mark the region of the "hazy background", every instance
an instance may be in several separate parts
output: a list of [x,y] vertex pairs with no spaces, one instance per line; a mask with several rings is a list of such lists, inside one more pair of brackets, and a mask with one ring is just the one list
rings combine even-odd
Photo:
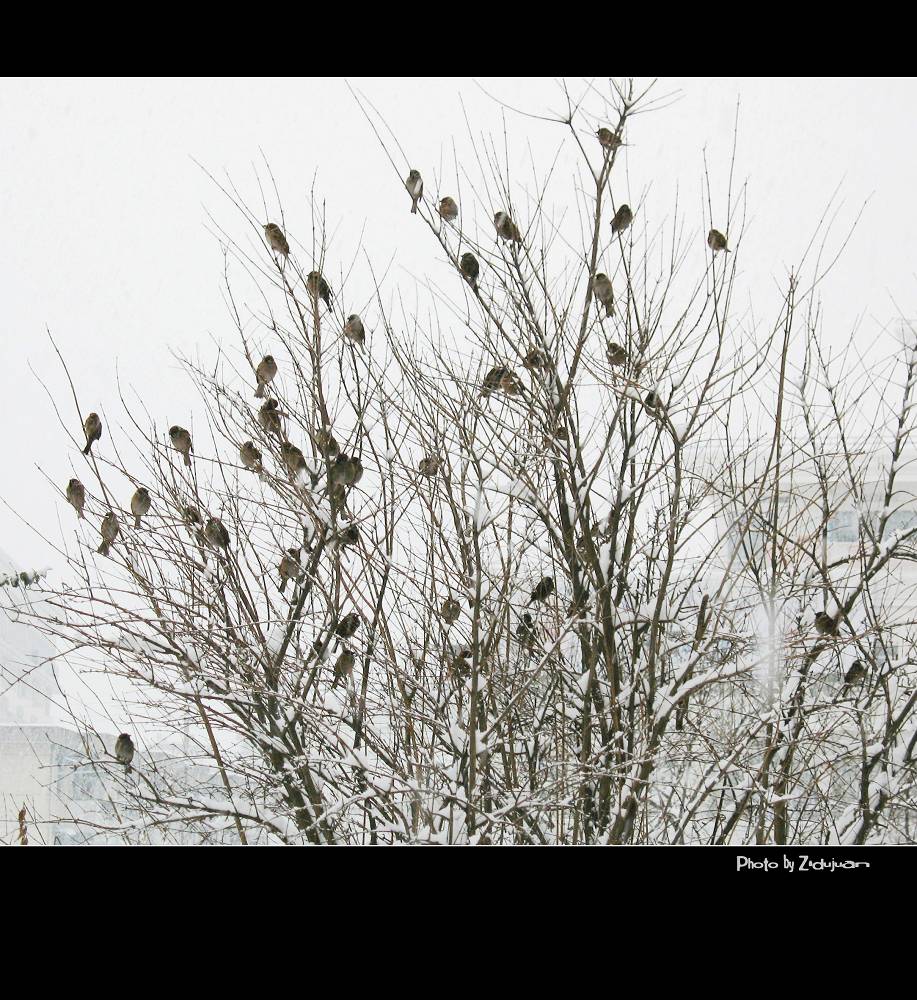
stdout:
[[[102,447],[109,445],[112,418],[120,418],[115,372],[154,408],[160,429],[176,421],[190,427],[200,404],[169,350],[215,355],[212,340],[236,342],[221,295],[222,253],[207,221],[207,209],[243,242],[251,240],[239,217],[191,157],[219,176],[227,171],[253,207],[261,202],[252,167],[267,155],[285,204],[287,229],[308,245],[311,217],[307,196],[312,185],[324,201],[340,267],[350,265],[362,232],[364,249],[382,267],[395,255],[395,275],[404,284],[444,269],[427,230],[409,215],[407,197],[343,80],[7,80],[0,82],[0,302],[0,391],[4,428],[0,483],[0,546],[23,566],[58,564],[61,559],[8,508],[18,512],[52,541],[74,525],[73,513],[45,481],[36,464],[61,486],[83,466],[29,365],[46,381],[80,442],[82,437],[65,378],[45,333],[50,328],[69,365],[84,409],[110,414]],[[647,190],[657,224],[671,212],[677,185],[680,213],[703,241],[702,189],[703,149],[711,170],[714,204],[724,205],[738,101],[739,123],[734,188],[748,181],[748,220],[742,255],[743,293],[764,313],[791,264],[799,259],[832,193],[840,183],[839,237],[871,199],[844,256],[822,288],[825,333],[840,348],[854,336],[866,348],[901,312],[916,314],[917,204],[914,197],[916,80],[730,79],[660,79],[657,94],[681,94],[666,110],[634,119],[615,189],[635,207]],[[448,182],[437,191],[433,173],[451,170],[452,148],[467,156],[466,114],[476,132],[502,134],[503,115],[516,140],[511,158],[520,178],[531,151],[546,170],[562,138],[562,127],[505,112],[482,88],[507,104],[539,115],[563,109],[561,93],[553,80],[355,79],[350,82],[377,106],[426,180],[426,195],[455,193]],[[573,159],[558,162],[559,180],[572,180]]]

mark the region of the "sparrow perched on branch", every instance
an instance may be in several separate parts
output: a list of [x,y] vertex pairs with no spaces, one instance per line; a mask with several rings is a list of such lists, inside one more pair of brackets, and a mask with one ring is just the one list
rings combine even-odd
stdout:
[[616,133],[605,127],[602,127],[597,130],[596,135],[602,147],[610,151],[617,149],[621,144],[622,140]]
[[151,507],[151,497],[149,491],[143,487],[138,487],[131,498],[130,507],[135,519],[135,529],[141,529],[141,517],[148,513]]
[[173,448],[183,456],[184,463],[187,467],[191,467],[192,440],[189,432],[185,429],[177,425],[173,425],[169,430],[169,435]]
[[452,222],[457,218],[459,213],[458,206],[453,198],[446,196],[439,201],[438,210],[439,215],[447,222]]
[[837,636],[839,629],[839,618],[828,615],[825,611],[818,611],[815,616],[814,622],[816,630],[820,635]]
[[182,517],[186,525],[190,526],[201,524],[201,517],[199,512],[194,506],[185,506],[182,511]]
[[447,598],[443,603],[440,610],[440,614],[444,622],[451,624],[458,620],[461,614],[461,606],[459,602],[453,598]]
[[240,459],[246,468],[259,474],[263,471],[262,454],[252,441],[248,440],[242,444],[239,451]]
[[344,529],[338,533],[338,541],[341,546],[353,546],[358,544],[360,536],[358,527],[354,524],[350,524]]
[[274,359],[271,355],[265,355],[259,363],[256,369],[257,389],[256,387],[255,398],[263,398],[265,394],[265,387],[273,380],[277,373],[278,369],[277,365]]
[[348,639],[352,637],[360,627],[362,623],[360,614],[356,612],[351,612],[339,621],[335,627],[334,631],[337,636],[343,639]]
[[83,427],[86,439],[86,444],[83,450],[84,456],[89,454],[93,443],[101,438],[102,432],[102,422],[97,413],[93,412],[88,415],[85,421]]
[[105,556],[109,555],[110,547],[115,541],[118,536],[120,529],[118,518],[114,512],[110,511],[103,518],[100,528],[100,533],[102,538],[102,542],[97,551],[101,555]]
[[617,211],[612,221],[611,228],[613,234],[622,233],[629,227],[633,219],[633,214],[630,208],[627,204],[622,204]]
[[412,200],[411,214],[416,214],[417,210],[417,205],[423,194],[423,183],[420,172],[415,169],[411,169],[405,182],[405,186]]
[[122,733],[116,739],[114,751],[117,761],[125,766],[125,774],[131,773],[131,765],[135,752],[135,748],[132,740],[129,734]]
[[727,246],[727,239],[722,233],[715,229],[711,229],[708,234],[707,241],[709,247],[715,254],[721,251],[731,252]]
[[515,634],[516,638],[527,651],[531,652],[534,648],[536,636],[536,628],[533,617],[529,612],[524,612],[517,626]]
[[334,680],[332,684],[332,689],[336,688],[340,682],[345,681],[351,676],[354,668],[355,660],[355,656],[351,650],[345,648],[338,656],[334,665]]
[[486,396],[492,392],[499,390],[511,395],[517,395],[521,391],[519,383],[512,371],[504,366],[497,366],[487,372],[483,382],[482,394]]
[[615,342],[608,342],[607,346],[606,355],[609,366],[616,366],[623,365],[627,359],[627,352],[623,346]]
[[80,481],[76,478],[72,478],[68,483],[66,489],[66,498],[76,511],[80,519],[84,519],[85,493],[85,489]]
[[284,441],[280,447],[280,451],[281,459],[288,473],[293,480],[297,479],[301,474],[307,470],[307,464],[303,453],[299,448],[288,441]]
[[866,679],[868,671],[866,665],[859,659],[854,661],[850,668],[847,671],[844,678],[844,682],[841,693],[842,695],[846,694],[850,687],[855,684],[860,684]]
[[554,577],[544,576],[532,591],[528,604],[536,602],[544,602],[554,593],[555,587]]
[[649,413],[653,415],[659,415],[664,409],[664,404],[660,396],[654,391],[649,391],[643,399],[644,406]]
[[469,676],[471,670],[473,653],[471,649],[467,647],[463,647],[452,656],[448,669],[449,678],[460,679]]
[[420,462],[418,466],[418,472],[422,475],[428,477],[435,477],[440,467],[440,460],[438,456],[434,455],[426,455]]
[[339,453],[330,469],[329,476],[331,485],[352,486],[362,478],[363,470],[362,462],[356,457],[349,457],[343,453]]
[[283,232],[277,224],[273,223],[269,223],[263,226],[265,237],[272,251],[286,257],[289,255],[289,245]]
[[327,459],[332,459],[336,458],[340,451],[339,446],[331,431],[323,428],[315,431],[312,436],[316,447],[321,454]]
[[279,571],[281,582],[279,589],[282,594],[285,591],[286,585],[289,580],[297,582],[302,578],[301,559],[301,548],[291,548],[286,551],[281,559],[279,566]]
[[523,361],[524,367],[531,371],[535,371],[549,368],[548,360],[544,353],[536,349],[532,349],[526,355]]
[[227,550],[230,542],[228,531],[218,518],[210,517],[206,523],[204,530],[204,539],[215,549],[220,549]]
[[348,316],[342,332],[345,338],[356,344],[360,347],[363,347],[365,340],[365,331],[363,323],[359,315],[353,314]]
[[321,299],[329,309],[331,306],[333,298],[330,287],[327,282],[317,270],[309,273],[306,280],[306,286],[311,295]]
[[605,307],[606,318],[612,316],[614,309],[614,295],[611,281],[606,274],[600,272],[595,274],[592,284],[594,294],[599,303]]
[[473,289],[477,289],[477,281],[480,271],[479,263],[473,253],[465,252],[460,259],[460,272],[465,280],[470,284]]
[[276,435],[282,438],[282,423],[277,400],[272,398],[265,401],[260,408],[258,414],[258,421],[263,430],[267,433]]
[[509,242],[522,243],[522,237],[518,228],[508,213],[499,210],[494,216],[494,224],[499,238]]

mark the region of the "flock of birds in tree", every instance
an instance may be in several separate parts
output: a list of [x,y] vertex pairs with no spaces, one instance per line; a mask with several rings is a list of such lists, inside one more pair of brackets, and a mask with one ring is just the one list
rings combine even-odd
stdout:
[[[343,509],[347,489],[360,481],[364,472],[360,458],[343,453],[330,430],[321,427],[311,435],[317,449],[328,464],[328,494],[333,512]],[[308,473],[314,488],[319,477],[310,471],[303,452],[284,436],[281,410],[276,399],[266,398],[256,417],[265,434],[278,437],[281,461],[295,483]],[[201,529],[201,516],[195,507],[185,507],[182,513],[185,523],[196,532],[198,541],[223,554],[230,546],[229,533],[219,518],[209,517]],[[491,368],[484,376],[481,393],[485,397],[496,391],[512,396],[522,393],[522,383],[511,369],[502,365]],[[285,550],[278,566],[281,594],[289,581],[298,582],[304,577],[301,547]],[[600,271],[591,278],[591,291],[609,318],[614,314],[614,294],[611,279]],[[120,523],[115,511],[108,511],[101,520],[98,553],[106,557],[120,534]],[[523,235],[508,212],[498,210],[492,220],[498,238],[513,245],[523,244]],[[256,366],[256,398],[262,399],[279,371],[274,357],[268,354]],[[170,442],[188,468],[192,466],[193,445],[189,430],[174,424],[169,430]],[[330,308],[334,298],[330,287],[319,271],[310,272],[305,285],[314,300]],[[530,611],[521,614],[515,637],[530,654],[536,646],[537,625]],[[130,508],[137,530],[153,505],[150,491],[140,485],[131,497]],[[291,251],[286,236],[278,225],[270,221],[262,227],[270,249],[285,260]],[[474,253],[464,252],[458,260],[458,271],[475,292],[482,268]],[[365,344],[366,332],[360,315],[348,315],[341,331],[344,338],[361,349]],[[263,475],[262,453],[250,439],[239,447],[240,460],[246,469]],[[93,444],[102,438],[102,421],[95,411],[86,418],[83,427],[86,443],[82,453],[89,456]],[[348,613],[334,626],[334,634],[343,641],[352,638],[363,621],[357,612]],[[66,499],[83,519],[86,496],[84,485],[75,477],[66,486]],[[346,645],[334,663],[334,687],[353,672],[354,654]],[[405,182],[414,215],[423,196],[423,181],[419,170],[411,169]],[[120,734],[115,745],[115,756],[129,773],[135,749],[129,734]],[[611,221],[611,234],[622,235],[633,222],[633,212],[627,204],[620,204]],[[546,602],[555,590],[554,579],[546,575],[532,591],[529,604]],[[445,223],[455,223],[460,213],[455,199],[445,196],[437,204],[437,212]],[[608,156],[623,143],[619,135],[604,126],[595,134]],[[814,624],[820,634],[836,637],[839,621],[819,611]],[[625,365],[628,353],[621,344],[608,342],[606,356],[610,367]],[[439,612],[445,624],[453,624],[461,615],[461,605],[453,598],[446,599]],[[522,362],[528,370],[549,369],[549,361],[540,350],[532,349]],[[706,242],[713,253],[730,252],[725,234],[711,228]],[[440,458],[428,454],[419,462],[418,473],[434,478],[440,469]],[[359,543],[359,529],[352,523],[337,534],[337,544],[347,546]],[[845,677],[845,688],[865,678],[865,670],[858,659]],[[648,412],[661,413],[664,401],[651,390],[642,401]],[[472,654],[466,646],[453,657],[452,670],[461,674]]]

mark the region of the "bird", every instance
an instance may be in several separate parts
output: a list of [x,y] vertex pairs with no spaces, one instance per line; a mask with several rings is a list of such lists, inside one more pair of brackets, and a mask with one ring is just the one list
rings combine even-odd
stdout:
[[457,678],[461,678],[467,676],[470,672],[471,665],[468,661],[472,659],[472,650],[467,647],[462,647],[452,658],[448,670],[450,677]]
[[439,215],[447,222],[452,222],[457,218],[459,213],[458,206],[453,198],[446,196],[439,201],[438,210]]
[[83,427],[86,439],[86,444],[83,450],[84,456],[89,454],[93,443],[101,438],[102,432],[102,422],[97,413],[93,412],[88,415],[85,421]]
[[126,774],[132,773],[131,763],[134,757],[135,749],[133,742],[129,734],[123,733],[117,737],[114,750],[115,756],[119,763],[124,765]]
[[606,357],[609,365],[614,366],[623,365],[626,361],[627,357],[627,353],[624,347],[616,342],[608,342],[606,353]]
[[280,254],[284,257],[288,257],[290,248],[286,238],[279,226],[274,223],[267,223],[263,228],[268,244],[274,252]]
[[281,444],[280,449],[281,459],[291,478],[296,479],[307,469],[307,465],[303,452],[289,441],[286,441]]
[[517,395],[520,391],[520,386],[512,371],[504,366],[498,366],[491,369],[486,373],[483,383],[482,394],[486,396],[495,391],[500,390],[510,395]]
[[101,555],[106,556],[109,554],[110,548],[118,536],[120,529],[118,518],[114,512],[110,511],[103,517],[100,528],[100,533],[102,537],[102,542],[97,551]]
[[554,593],[555,585],[553,577],[544,576],[536,586],[531,593],[531,597],[527,603],[530,604],[539,601],[544,602]]
[[278,367],[272,355],[265,355],[259,363],[256,370],[257,387],[255,393],[255,398],[263,398],[265,393],[265,387],[273,380],[277,373]]
[[442,605],[440,610],[440,614],[442,618],[447,624],[451,624],[458,620],[461,614],[461,606],[458,601],[450,597],[445,600]]
[[330,469],[329,478],[332,486],[352,486],[362,478],[363,468],[360,459],[356,457],[349,457],[344,453],[339,453]]
[[715,254],[721,251],[731,252],[727,246],[727,240],[725,236],[717,230],[712,228],[708,233],[707,242],[709,247]]
[[602,147],[610,151],[617,149],[621,144],[622,140],[617,134],[606,127],[602,127],[597,130],[596,135]]
[[627,204],[622,204],[618,209],[612,221],[611,227],[613,234],[622,233],[629,227],[633,219],[633,214],[630,208]]
[[423,183],[420,172],[415,169],[411,169],[405,182],[405,186],[412,199],[411,213],[416,215],[417,209],[417,205],[423,194]]
[[351,650],[344,648],[336,659],[334,666],[334,680],[332,685],[332,689],[337,687],[340,682],[344,681],[352,675],[355,662],[355,656]]
[[841,694],[845,694],[852,685],[861,683],[867,678],[867,667],[861,660],[856,659],[846,673],[844,679],[844,683]]
[[187,467],[191,467],[191,460],[190,455],[193,450],[191,435],[187,430],[177,425],[173,425],[169,430],[169,435],[173,448],[183,456],[184,463]]
[[281,559],[279,566],[279,572],[281,580],[280,589],[281,594],[285,591],[286,585],[289,580],[297,582],[302,578],[301,563],[301,548],[290,548],[284,554]]
[[354,524],[350,524],[344,529],[338,533],[338,541],[341,546],[358,545],[360,536],[358,527]]
[[479,263],[476,257],[470,252],[465,252],[460,259],[460,272],[465,280],[470,284],[473,289],[477,289],[477,281],[480,271]]
[[242,443],[239,450],[240,459],[246,468],[257,473],[263,472],[262,457],[262,453],[251,440]]
[[524,368],[531,370],[547,369],[549,366],[547,357],[540,350],[532,349],[526,355],[523,361]]
[[647,411],[654,415],[662,411],[664,407],[661,397],[654,391],[650,391],[644,396],[643,403]]
[[350,612],[336,624],[334,631],[337,636],[343,639],[348,639],[352,637],[360,627],[362,623],[359,613],[355,612]]
[[206,541],[215,549],[220,549],[227,550],[230,542],[229,536],[226,528],[218,518],[210,517],[205,525],[203,534]]
[[605,308],[606,317],[612,316],[614,309],[614,295],[611,281],[606,274],[600,272],[595,274],[592,284],[594,294],[596,298]]
[[440,460],[438,456],[434,455],[426,455],[420,462],[418,466],[418,471],[421,475],[429,477],[435,477],[438,471],[440,464]]
[[68,483],[66,489],[66,498],[76,511],[80,519],[84,519],[85,493],[85,489],[80,481],[76,478],[72,478]]
[[141,529],[141,517],[149,512],[151,505],[151,497],[149,492],[146,488],[141,486],[136,489],[131,499],[130,506],[135,518],[135,529]]
[[499,210],[494,216],[494,224],[499,238],[516,243],[522,242],[522,237],[516,225],[508,213]]
[[363,323],[359,314],[353,314],[348,316],[342,332],[345,338],[361,347],[365,344],[365,332]]
[[529,612],[523,612],[515,633],[517,639],[527,650],[531,651],[535,642],[536,632],[536,628],[533,617]]
[[282,423],[277,400],[272,398],[265,401],[259,409],[258,417],[258,421],[263,430],[267,433],[272,433],[282,438]]
[[332,303],[332,295],[330,287],[319,271],[311,271],[307,277],[306,282],[307,289],[313,297],[321,298],[325,305],[330,308]]
[[201,517],[199,512],[194,506],[185,506],[182,511],[182,516],[185,523],[190,526],[193,525],[201,525]]
[[824,611],[818,611],[815,616],[814,622],[816,630],[820,635],[835,636],[838,634],[839,626],[839,621],[836,617],[829,615]]
[[322,428],[314,432],[313,439],[316,447],[323,456],[327,459],[334,459],[340,452],[339,445],[330,430]]

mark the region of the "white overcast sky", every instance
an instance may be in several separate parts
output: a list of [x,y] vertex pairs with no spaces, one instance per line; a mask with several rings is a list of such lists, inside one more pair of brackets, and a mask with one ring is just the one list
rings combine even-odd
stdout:
[[[44,331],[49,326],[71,368],[83,406],[118,414],[115,373],[147,399],[161,427],[175,421],[189,425],[199,401],[168,351],[213,353],[212,340],[234,340],[220,290],[222,254],[208,226],[207,209],[238,236],[246,236],[231,208],[191,157],[218,175],[227,171],[253,205],[259,203],[252,166],[265,151],[284,199],[288,229],[308,243],[306,195],[314,177],[347,266],[362,228],[366,249],[383,266],[393,254],[407,281],[436,271],[429,235],[408,213],[406,197],[343,80],[5,80],[0,82],[0,291],[0,393],[4,415],[0,498],[53,539],[73,527],[72,515],[35,467],[38,463],[62,487],[83,460],[63,434],[30,364],[56,395],[64,414],[76,424],[66,383]],[[802,252],[833,190],[841,184],[838,232],[846,230],[867,198],[869,203],[843,258],[822,289],[826,335],[841,346],[853,335],[867,345],[899,314],[916,314],[917,207],[913,110],[917,103],[917,80],[659,79],[657,94],[681,94],[667,109],[635,120],[627,136],[625,198],[634,204],[648,187],[660,222],[678,187],[681,215],[701,233],[702,150],[711,165],[715,199],[723,203],[738,100],[739,112],[736,181],[748,183],[749,216],[742,252],[743,296],[769,296]],[[429,179],[456,146],[466,149],[463,109],[479,132],[502,132],[501,109],[483,89],[511,105],[540,115],[562,107],[556,82],[544,79],[352,80],[385,116],[415,166]],[[0,547],[28,567],[59,561],[0,501]],[[508,115],[508,126],[547,168],[560,139],[558,126]]]

